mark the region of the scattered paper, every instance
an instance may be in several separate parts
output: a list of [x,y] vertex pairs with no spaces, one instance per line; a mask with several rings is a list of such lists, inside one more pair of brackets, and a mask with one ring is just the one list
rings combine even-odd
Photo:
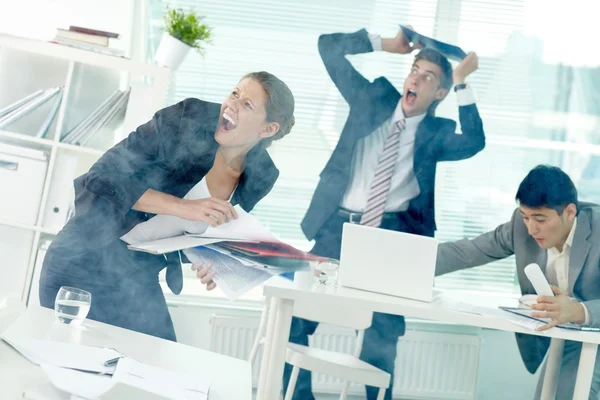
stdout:
[[[168,215],[157,215],[146,221],[138,224],[127,233],[120,239],[131,245],[135,245],[160,239],[180,236],[187,232],[201,234],[206,230],[209,225],[205,222],[191,221]],[[184,199],[192,200],[206,198],[208,193],[208,189],[205,180],[203,179],[193,187],[184,197]]]
[[194,230],[195,222],[186,221],[172,216],[157,215],[148,221],[139,224],[120,239],[128,243],[128,249],[147,252],[154,254],[161,254],[206,245],[223,241],[270,241],[277,242],[276,238],[261,224],[255,216],[246,212],[241,207],[235,206],[239,218],[214,228],[206,224],[200,229]]
[[193,376],[175,372],[169,370],[140,363],[129,358],[125,358],[120,360],[114,375],[113,379],[121,384],[136,388],[152,394],[157,395],[166,399],[181,400],[204,400],[208,399],[210,384],[197,376]]
[[175,372],[141,363],[126,357],[120,359],[112,376],[92,373],[88,373],[47,364],[40,365],[43,370],[56,390],[46,387],[34,388],[25,392],[27,398],[38,399],[46,399],[45,395],[51,394],[53,399],[62,392],[72,395],[71,400],[78,398],[91,400],[110,399],[147,400],[207,400],[210,387],[209,382],[195,376]]
[[26,339],[10,338],[2,337],[6,341],[24,356],[32,362],[40,365],[44,364],[84,371],[107,374],[111,374],[115,371],[115,366],[109,367],[105,367],[104,362],[115,358],[121,356],[120,353],[112,349],[74,344],[32,339]]
[[277,269],[261,268],[245,265],[240,261],[227,255],[224,255],[212,249],[206,248],[194,248],[185,250],[184,253],[191,263],[202,262],[208,262],[212,263],[212,268],[216,273],[214,280],[218,286],[229,299],[234,299],[240,296],[269,279],[274,275],[282,271]]
[[135,245],[128,245],[128,249],[133,250],[147,252],[153,254],[163,254],[171,252],[200,246],[204,246],[222,241],[222,239],[210,239],[199,237],[182,235],[180,236],[166,238]]
[[40,364],[41,368],[46,374],[56,389],[60,390],[85,399],[98,399],[106,393],[115,385],[115,381],[111,376],[91,373],[87,373],[67,368],[62,368],[54,365],[46,364]]
[[502,309],[487,307],[483,307],[466,302],[461,301],[445,293],[439,293],[434,296],[432,303],[439,305],[439,306],[461,312],[474,314],[496,318],[506,318],[505,313]]
[[277,239],[271,234],[269,230],[265,228],[255,216],[245,211],[237,205],[235,208],[238,214],[238,218],[234,219],[229,222],[216,227],[208,226],[204,232],[200,234],[190,231],[185,232],[189,235],[205,237],[206,238],[216,238],[224,240],[228,240],[233,239],[249,241],[256,241],[277,242]]
[[[536,330],[550,322],[550,319],[535,319],[530,316],[532,310],[528,308],[517,309],[511,308],[512,312],[501,308],[484,307],[470,303],[462,301],[456,298],[453,298],[451,294],[441,292],[435,295],[432,303],[444,308],[466,313],[481,315],[483,316],[503,319],[529,330]],[[557,327],[569,329],[584,330],[593,330],[593,328],[580,327],[573,324],[562,324]]]
[[122,240],[131,245],[138,245],[149,242],[155,241],[161,239],[174,237],[183,235],[187,232],[191,232],[196,234],[200,234],[204,233],[209,225],[205,222],[191,221],[185,220],[174,216],[166,215],[157,215],[146,221],[138,224],[130,231],[121,237]]

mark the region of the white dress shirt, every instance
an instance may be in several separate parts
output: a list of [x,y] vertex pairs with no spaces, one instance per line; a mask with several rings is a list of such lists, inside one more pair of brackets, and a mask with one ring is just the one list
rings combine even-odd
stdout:
[[[570,232],[563,246],[562,251],[560,251],[555,247],[548,249],[547,252],[546,278],[550,284],[557,286],[565,293],[572,298],[573,293],[569,291],[569,280],[568,282],[571,250],[577,223],[577,218],[575,218]],[[585,313],[585,324],[589,324],[589,316],[587,306],[583,305]]]
[[[356,212],[362,212],[366,206],[371,185],[386,139],[390,135],[396,121],[405,118],[400,101],[393,115],[370,135],[360,140],[357,144],[354,151],[351,165],[350,182],[340,206],[348,210]],[[414,154],[414,145],[417,128],[427,114],[423,114],[414,117],[406,118],[406,127],[400,136],[399,151],[394,173],[388,195],[385,212],[395,212],[408,210],[409,201],[419,195],[420,189],[413,170]],[[468,87],[457,92],[458,106],[469,105],[475,103],[472,88]],[[377,35],[369,35],[374,50],[381,50],[381,38]]]

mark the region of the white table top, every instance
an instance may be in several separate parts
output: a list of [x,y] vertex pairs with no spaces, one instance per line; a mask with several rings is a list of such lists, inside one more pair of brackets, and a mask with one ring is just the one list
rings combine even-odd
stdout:
[[264,295],[297,301],[309,301],[325,305],[327,304],[367,310],[377,312],[400,315],[408,317],[432,320],[448,323],[530,334],[591,343],[600,344],[600,333],[580,331],[558,328],[552,328],[546,331],[538,332],[524,328],[507,320],[474,314],[460,312],[435,304],[339,286],[330,286],[318,284],[313,277],[309,277],[310,273],[297,273],[294,281],[278,277],[270,279],[264,285]]
[[[210,381],[211,386],[209,395],[211,400],[228,400],[232,399],[251,400],[252,396],[251,373],[251,366],[249,362],[233,358],[185,345],[176,343],[90,320],[86,320],[81,326],[70,326],[61,323],[55,319],[53,310],[37,307],[29,307],[5,332],[23,337],[113,348],[128,355],[141,362],[175,371],[199,376]],[[0,340],[0,397],[4,400],[22,399],[23,390],[42,384],[48,380],[40,368],[23,357],[5,342]],[[10,305],[8,309],[0,310],[0,330],[4,330],[18,312],[15,307]]]

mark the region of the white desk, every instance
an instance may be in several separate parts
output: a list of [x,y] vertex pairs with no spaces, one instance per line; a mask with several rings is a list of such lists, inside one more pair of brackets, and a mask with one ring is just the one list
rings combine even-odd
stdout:
[[311,279],[297,273],[295,281],[273,278],[264,284],[264,293],[271,301],[257,395],[257,400],[277,400],[281,389],[286,347],[289,337],[294,301],[309,301],[326,306],[343,306],[353,309],[363,309],[378,312],[463,325],[552,337],[550,346],[542,396],[542,400],[554,399],[564,340],[583,342],[574,396],[574,400],[587,400],[590,389],[597,350],[597,346],[600,342],[600,333],[585,332],[553,328],[544,332],[536,332],[523,328],[508,321],[496,318],[458,312],[435,304],[416,301],[348,288],[327,286],[317,284]]
[[[161,339],[90,320],[87,320],[79,327],[62,324],[55,319],[53,310],[33,306],[24,311],[9,329],[23,337],[114,348],[144,363],[202,377],[210,381],[210,400],[229,400],[233,399],[252,400],[251,366],[249,362]],[[48,380],[41,368],[24,358],[4,341],[0,341],[0,398],[4,400],[22,399],[23,391],[28,388],[42,384]],[[19,307],[15,305],[0,311],[0,332],[19,314]]]

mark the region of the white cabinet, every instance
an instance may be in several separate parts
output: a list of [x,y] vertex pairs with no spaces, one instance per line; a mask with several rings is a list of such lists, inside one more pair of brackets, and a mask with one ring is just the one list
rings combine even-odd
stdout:
[[44,152],[0,143],[0,220],[27,225],[35,225],[40,204],[42,191],[47,169],[47,156]]
[[[32,293],[31,302],[38,303],[37,286],[42,259],[48,244],[65,224],[73,201],[73,179],[85,173],[102,154],[163,107],[170,76],[169,69],[125,58],[106,55],[51,43],[0,34],[0,110],[39,89],[62,88],[62,100],[45,136],[40,136],[40,128],[47,121],[52,101],[20,119],[0,129],[0,297],[8,296],[27,301]],[[94,111],[112,92],[131,90],[126,109],[97,132],[93,139],[81,146],[63,142],[66,133]]]
[[22,293],[27,277],[27,267],[35,235],[34,231],[16,227],[4,225],[0,225],[0,297],[18,298],[22,298]]

